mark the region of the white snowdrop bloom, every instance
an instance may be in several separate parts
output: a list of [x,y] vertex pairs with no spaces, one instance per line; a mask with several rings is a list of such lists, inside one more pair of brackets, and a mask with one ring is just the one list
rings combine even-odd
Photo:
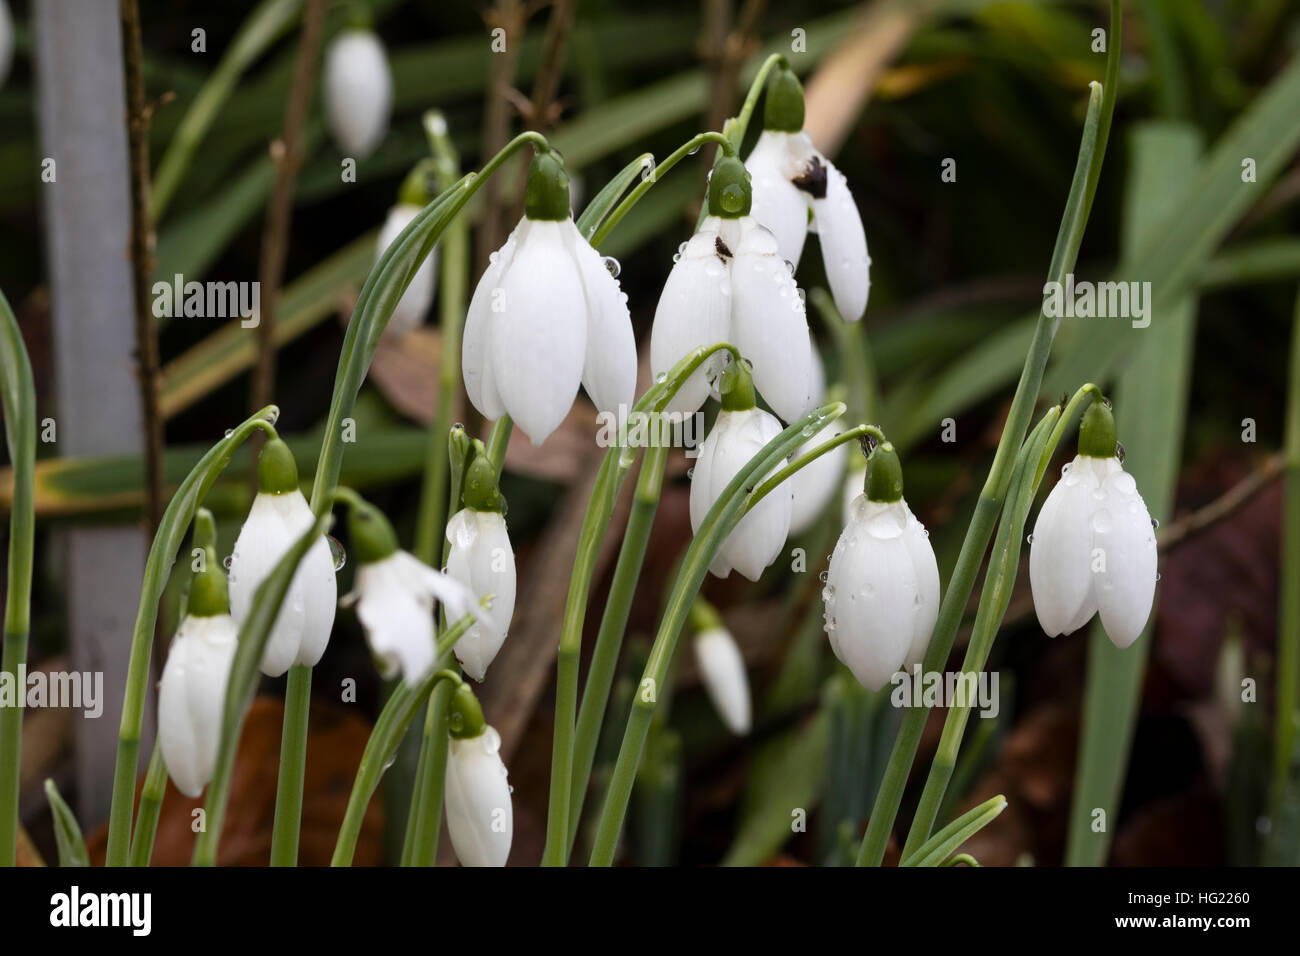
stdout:
[[[421,264],[395,307],[387,327],[387,332],[400,336],[422,325],[433,299],[436,283],[437,246]],[[400,202],[391,208],[379,235],[376,246],[376,261],[424,207],[410,203]]]
[[815,231],[819,237],[825,270],[835,304],[846,320],[857,321],[866,309],[870,285],[870,260],[862,221],[843,174],[816,149],[803,127],[804,112],[801,86],[792,71],[781,68],[774,77],[767,94],[764,129],[745,163],[753,179],[753,217],[773,232],[778,241],[781,256],[797,267],[808,231]]
[[500,737],[491,726],[483,726],[477,735],[459,739],[454,733],[449,745],[445,777],[445,801],[448,830],[457,858],[463,866],[500,867],[507,863],[513,834],[512,792],[507,781],[507,770],[500,756]]
[[[232,616],[241,624],[249,613],[256,590],[290,548],[316,521],[307,501],[299,489],[297,467],[287,446],[280,438],[267,441],[258,463],[258,490],[230,557],[229,591]],[[322,534],[307,552],[294,575],[267,642],[260,665],[264,675],[278,677],[294,665],[314,666],[324,653],[332,630],[337,600],[337,585],[333,558],[326,536]]]
[[198,616],[190,614],[185,617],[171,643],[159,687],[159,741],[168,774],[181,792],[189,797],[198,797],[212,776],[219,744],[226,691],[237,642],[237,626],[230,615]]
[[483,681],[489,666],[503,645],[514,610],[516,594],[516,566],[504,516],[500,512],[466,507],[452,517],[447,526],[447,538],[451,545],[446,572],[479,599],[491,596],[490,610],[498,629],[492,630],[477,623],[456,643],[455,654],[465,672],[476,681]]
[[339,34],[326,50],[323,68],[323,102],[327,123],[332,135],[345,155],[357,159],[365,158],[373,152],[386,133],[392,105],[392,77],[383,44],[377,35],[369,29],[348,29]]
[[[158,690],[158,738],[165,766],[176,787],[188,797],[198,797],[213,775],[220,738],[227,686],[237,642],[237,625],[230,615],[226,577],[211,547],[205,547],[204,569],[196,572],[191,582],[186,614],[171,642]],[[215,528],[206,514],[209,541],[215,539]]]
[[732,634],[724,628],[716,627],[700,632],[694,639],[695,656],[704,688],[726,727],[737,736],[747,735],[751,727],[751,696],[743,656]]
[[[750,190],[748,176],[739,160],[724,158],[713,168],[709,188],[709,215],[677,256],[658,303],[650,339],[650,363],[656,376],[666,373],[693,349],[726,341],[734,345],[753,364],[753,378],[758,391],[781,419],[790,423],[812,410],[812,353],[804,302],[774,235],[749,214]],[[667,409],[687,413],[697,411],[708,397],[723,361],[719,353],[694,372],[676,394]]]
[[[847,463],[848,445],[841,444],[794,473],[789,480],[792,496],[792,511],[790,534],[797,535],[811,527],[829,504],[841,482]],[[836,424],[823,429],[798,448],[792,457],[796,459],[808,453],[842,433],[844,429]],[[819,403],[825,394],[824,373],[818,352],[813,347],[813,398]],[[856,487],[861,487],[860,477]]]
[[1050,636],[1075,632],[1099,612],[1106,634],[1119,649],[1127,648],[1140,636],[1151,612],[1157,578],[1157,546],[1151,516],[1133,480],[1115,455],[1114,427],[1110,411],[1100,402],[1090,406],[1080,430],[1079,454],[1063,470],[1063,475],[1041,507],[1030,541],[1030,581],[1037,616],[1044,631]]
[[922,662],[940,609],[940,583],[936,560],[924,526],[915,518],[902,495],[901,470],[891,444],[880,445],[872,455],[867,492],[854,499],[853,514],[833,550],[823,595],[825,606],[825,629],[836,657],[848,667],[865,688],[878,692],[898,670]]
[[[725,376],[734,383],[722,396],[723,406],[712,429],[702,444],[692,471],[689,505],[693,533],[697,533],[706,515],[730,482],[759,451],[782,431],[781,424],[770,414],[753,406],[753,384],[741,363],[728,369]],[[784,482],[765,497],[739,521],[718,550],[709,569],[718,577],[727,577],[733,568],[754,582],[781,552],[788,535],[792,510],[792,499],[789,482]],[[784,463],[780,461],[765,478],[780,470]]]
[[614,413],[633,402],[636,376],[636,348],[625,294],[599,254],[577,230],[570,213],[567,178],[556,154],[546,153],[534,158],[526,190],[525,215],[501,249],[494,253],[471,299],[464,328],[462,359],[464,382],[472,404],[490,421],[507,413],[535,445],[540,445],[567,415],[581,383],[598,410]]
[[11,15],[5,0],[0,0],[0,87],[4,83],[11,65],[14,44],[13,25]]
[[468,613],[476,617],[475,629],[484,629],[490,641],[496,632],[494,618],[479,605],[476,595],[451,575],[436,571],[399,547],[390,523],[376,507],[364,502],[352,505],[349,517],[349,533],[358,566],[354,591],[339,601],[344,606],[356,605],[356,611],[383,677],[391,678],[400,672],[408,684],[416,684],[432,668],[435,658],[434,601],[443,605],[452,624]]

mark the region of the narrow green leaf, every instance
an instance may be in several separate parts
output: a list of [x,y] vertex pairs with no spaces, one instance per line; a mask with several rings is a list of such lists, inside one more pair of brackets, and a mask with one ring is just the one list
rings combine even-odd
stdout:
[[60,795],[52,778],[45,781],[45,791],[52,811],[59,863],[62,867],[88,867],[90,863],[88,853],[81,829],[74,814]]

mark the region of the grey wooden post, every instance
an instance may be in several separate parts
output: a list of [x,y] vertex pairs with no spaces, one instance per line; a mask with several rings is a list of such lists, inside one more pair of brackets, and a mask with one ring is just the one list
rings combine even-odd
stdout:
[[[68,457],[142,452],[140,400],[134,375],[133,306],[129,250],[130,212],[124,86],[117,2],[43,0],[33,5],[37,102],[43,159],[54,160],[54,180],[42,186],[47,264],[54,326],[58,452]],[[140,527],[78,527],[66,533],[66,589],[72,666],[78,670],[103,672],[104,710],[98,720],[76,715],[77,810],[87,829],[107,818],[130,640],[136,614],[147,544]],[[150,701],[140,752],[146,760],[152,748],[154,708]]]

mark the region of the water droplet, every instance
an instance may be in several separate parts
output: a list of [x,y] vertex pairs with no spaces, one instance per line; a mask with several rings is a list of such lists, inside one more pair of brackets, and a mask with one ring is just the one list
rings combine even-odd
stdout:
[[688,480],[693,479],[694,471],[694,467],[688,469],[686,473]]
[[224,434],[226,438],[231,437],[234,433],[234,429],[227,429]]
[[794,263],[789,260],[784,260],[784,263],[790,275],[794,274],[796,268]]
[[719,201],[722,210],[731,213],[737,213],[744,207],[746,198],[744,189],[738,184],[734,183],[723,188]]
[[697,145],[697,146],[690,150],[689,150],[687,155],[696,155],[699,151],[701,147]]
[[264,417],[264,420],[268,423],[274,426],[278,420],[280,412],[278,407],[272,406],[267,412]]
[[606,270],[613,278],[617,279],[621,272],[621,266],[618,260],[610,255],[602,258],[602,262]]
[[828,572],[824,570],[819,574],[819,580],[824,584],[828,581]]
[[1159,520],[1153,517],[1151,520],[1151,525],[1153,530],[1157,530],[1160,528],[1160,524]]
[[1122,443],[1116,442],[1116,457],[1122,465],[1126,459],[1126,452]]
[[234,554],[232,554],[223,559],[222,564],[224,568],[229,572],[234,562]]
[[661,372],[655,376],[655,382],[658,384],[662,384],[667,381],[667,376],[666,372]]
[[1031,533],[1027,536],[1026,541],[1027,543],[1032,545],[1035,536]]
[[1110,513],[1107,509],[1100,509],[1093,514],[1091,521],[1092,530],[1096,533],[1101,534],[1107,534],[1112,530],[1113,522]]
[[673,263],[679,263],[682,257],[682,255],[680,252],[675,254],[672,258]]
[[331,535],[326,535],[326,539],[329,545],[334,571],[338,571],[345,565],[347,556],[344,546],[335,538]]

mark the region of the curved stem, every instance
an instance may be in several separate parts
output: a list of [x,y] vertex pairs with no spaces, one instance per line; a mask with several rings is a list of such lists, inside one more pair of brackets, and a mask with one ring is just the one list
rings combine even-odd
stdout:
[[749,512],[768,494],[796,472],[841,445],[869,436],[881,443],[888,441],[885,434],[878,426],[862,424],[843,432],[818,445],[791,462],[765,480],[752,494],[745,505],[745,513]]

